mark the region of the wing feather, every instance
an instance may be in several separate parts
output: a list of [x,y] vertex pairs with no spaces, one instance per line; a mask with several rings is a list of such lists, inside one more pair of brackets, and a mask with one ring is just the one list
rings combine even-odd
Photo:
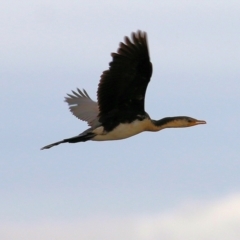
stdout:
[[144,100],[147,86],[150,80],[152,73],[152,66],[149,55],[147,40],[147,33],[138,30],[136,33],[132,33],[132,38],[125,37],[124,42],[121,42],[117,53],[111,53],[112,59],[109,65],[109,70],[103,72],[99,85],[97,94],[98,96],[98,103],[100,112],[99,115],[100,118],[110,114],[114,111],[135,111],[144,112]]
[[68,103],[70,111],[74,114],[73,115],[80,119],[80,120],[87,121],[89,126],[94,127],[98,125],[99,125],[99,117],[98,119],[99,110],[97,102],[93,101],[89,96],[87,92],[83,89],[83,91],[77,88],[77,91],[72,91],[72,94],[68,94],[67,93],[68,97],[65,97],[65,101]]

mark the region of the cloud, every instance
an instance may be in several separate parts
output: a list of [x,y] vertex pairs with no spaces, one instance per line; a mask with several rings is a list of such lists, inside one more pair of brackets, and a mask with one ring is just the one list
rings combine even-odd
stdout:
[[118,217],[99,217],[91,217],[84,219],[80,219],[72,221],[46,221],[27,223],[0,223],[0,233],[1,239],[13,240],[17,239],[24,240],[28,240],[32,239],[39,240],[48,239],[67,240],[75,240],[77,239],[86,240],[157,240],[161,239],[168,240],[211,240],[215,239],[222,240],[236,240],[240,239],[240,194],[235,194],[222,199],[209,202],[200,202],[192,201],[180,206],[176,209],[168,212],[149,215]]
[[165,215],[151,216],[150,218],[142,219],[140,226],[142,239],[150,239],[155,240],[159,239],[180,240],[208,240],[216,239],[221,240],[227,239],[236,240],[240,238],[240,195],[234,195],[224,199],[204,204],[193,202],[181,207],[173,212],[164,214]]

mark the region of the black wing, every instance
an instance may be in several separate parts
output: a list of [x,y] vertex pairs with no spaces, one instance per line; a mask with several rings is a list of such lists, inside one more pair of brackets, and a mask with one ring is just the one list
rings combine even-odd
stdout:
[[125,43],[121,42],[117,53],[112,53],[113,60],[109,65],[109,70],[103,72],[99,85],[97,94],[99,107],[100,110],[99,117],[103,117],[111,112],[116,110],[125,111],[144,112],[144,101],[146,89],[152,74],[152,66],[149,55],[147,40],[147,33],[139,31],[132,34],[132,41],[127,37],[125,37]]

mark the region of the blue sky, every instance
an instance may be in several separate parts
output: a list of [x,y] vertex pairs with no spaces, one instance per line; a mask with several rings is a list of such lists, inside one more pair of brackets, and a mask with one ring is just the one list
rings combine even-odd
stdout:
[[[21,1],[12,0],[3,2],[0,11],[0,28],[1,32],[0,51],[1,116],[0,191],[0,239],[57,239],[112,240],[125,239],[156,240],[160,239],[179,240],[201,239],[238,240],[240,236],[240,158],[239,138],[240,134],[240,84],[239,49],[240,2],[235,0],[225,1],[144,1],[59,1],[51,0]],[[77,87],[86,89],[92,98],[96,100],[96,92],[101,73],[108,68],[108,64],[111,60],[110,53],[116,51],[122,38],[139,29],[147,31],[151,58],[154,72],[146,94],[146,110],[154,120],[169,116],[184,115],[208,121],[206,125],[183,129],[169,129],[154,133],[144,133],[125,140],[104,142],[90,142],[75,144],[65,144],[40,152],[41,147],[53,142],[77,135],[87,128],[86,123],[80,121],[71,114],[63,101],[66,94]]]

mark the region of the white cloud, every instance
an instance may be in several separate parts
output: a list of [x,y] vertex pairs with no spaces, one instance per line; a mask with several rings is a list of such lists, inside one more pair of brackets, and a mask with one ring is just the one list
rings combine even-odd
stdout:
[[141,225],[141,235],[142,239],[150,239],[155,240],[159,239],[180,240],[207,240],[214,239],[223,240],[227,239],[236,240],[240,238],[240,195],[235,195],[224,199],[205,204],[191,203],[180,208],[173,212],[148,218],[149,219],[143,219]]
[[159,214],[144,216],[112,217],[93,217],[85,219],[80,219],[76,221],[52,221],[29,223],[4,223],[0,224],[0,235],[1,239],[12,240],[28,240],[32,239],[39,240],[47,239],[62,240],[74,240],[76,239],[87,240],[157,240],[161,239],[168,240],[227,240],[240,240],[240,194],[235,194],[219,200],[206,203],[194,202],[190,202],[179,207],[173,211]]

